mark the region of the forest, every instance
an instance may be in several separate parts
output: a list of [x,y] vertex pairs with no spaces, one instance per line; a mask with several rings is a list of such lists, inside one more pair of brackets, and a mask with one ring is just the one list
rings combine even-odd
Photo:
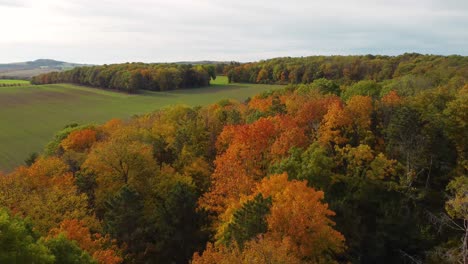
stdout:
[[[128,64],[87,67],[35,77],[33,83],[69,82],[133,92],[139,89],[162,90],[195,87],[222,70],[232,82],[273,83],[289,84],[283,88],[259,94],[243,102],[226,99],[204,107],[172,106],[125,120],[113,119],[101,125],[71,124],[56,133],[41,155],[31,155],[22,166],[0,177],[0,263],[191,263],[195,264],[246,263],[468,263],[468,144],[468,58],[460,56],[441,56],[405,54],[400,56],[347,56],[283,58],[244,64],[231,63],[217,67]],[[161,80],[172,80],[171,85]]]
[[117,64],[98,66],[77,67],[67,71],[46,73],[33,77],[31,83],[36,84],[70,83],[95,87],[118,90],[129,93],[135,93],[140,90],[163,91],[208,86],[211,78],[216,79],[216,68],[212,65],[201,65],[161,64],[126,63],[124,64]]
[[[257,83],[304,84],[312,83],[316,79],[324,78],[336,81],[340,84],[349,84],[362,80],[373,80],[379,82],[395,78],[402,79],[399,81],[411,81],[418,82],[418,86],[437,86],[445,82],[455,75],[466,76],[468,68],[468,57],[455,55],[451,56],[425,55],[414,53],[407,53],[397,56],[370,55],[358,56],[317,56],[294,58],[289,57],[266,60],[258,62],[240,64],[236,63],[224,64],[222,72],[228,76],[230,81],[237,82]],[[403,78],[406,76],[414,76],[419,78]]]

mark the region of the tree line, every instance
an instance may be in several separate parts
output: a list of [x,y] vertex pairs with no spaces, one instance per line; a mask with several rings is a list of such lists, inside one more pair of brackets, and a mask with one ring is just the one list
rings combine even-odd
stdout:
[[216,71],[214,65],[199,65],[157,64],[131,63],[126,63],[122,64],[118,64],[98,66],[77,67],[73,69],[61,72],[53,72],[34,76],[31,81],[32,84],[69,83],[109,89],[114,89],[130,93],[135,93],[141,90],[162,91],[200,87],[207,86],[210,84],[210,79],[216,79]]
[[11,87],[26,86],[30,84],[25,83],[0,83],[0,87]]
[[266,60],[252,63],[238,64],[225,64],[223,70],[231,82],[293,84],[308,84],[317,79],[324,78],[336,81],[340,84],[349,84],[361,80],[373,80],[378,82],[408,76],[418,76],[433,88],[447,81],[455,75],[466,75],[468,71],[468,58],[456,55],[450,56],[426,55],[414,53],[408,53],[398,56],[367,55],[363,56],[317,56],[294,58],[289,57]]
[[[59,131],[41,155],[28,158],[27,164],[0,178],[0,232],[0,244],[5,245],[12,236],[26,237],[9,247],[0,247],[0,262],[8,263],[18,259],[43,259],[43,263],[191,263],[197,264],[240,263],[461,263],[467,262],[468,216],[466,203],[468,186],[467,143],[468,75],[457,68],[454,75],[437,85],[424,87],[420,76],[407,75],[381,81],[365,79],[353,82],[320,78],[308,84],[291,84],[282,89],[262,93],[244,102],[226,100],[204,107],[175,106],[125,120],[113,119],[104,124],[70,125]],[[444,77],[445,68],[433,74]]]

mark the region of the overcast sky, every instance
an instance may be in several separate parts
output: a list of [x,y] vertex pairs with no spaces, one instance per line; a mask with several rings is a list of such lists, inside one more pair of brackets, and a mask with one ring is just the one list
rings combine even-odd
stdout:
[[12,62],[48,58],[72,62],[101,64],[131,61],[156,62],[191,60],[224,60],[251,61],[282,56],[297,56],[343,54],[386,54],[393,55],[409,52],[468,55],[468,0],[292,0],[283,1],[269,0],[236,0],[232,1],[210,0],[53,0],[0,0],[0,62]]

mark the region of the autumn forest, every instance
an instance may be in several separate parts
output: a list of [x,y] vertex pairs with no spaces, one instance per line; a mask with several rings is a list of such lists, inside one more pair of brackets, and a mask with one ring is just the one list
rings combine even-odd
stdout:
[[195,65],[130,63],[77,67],[71,70],[41,74],[32,78],[32,84],[68,83],[137,94],[143,90],[160,91],[206,87],[217,76],[227,76],[232,83],[282,84],[283,88],[261,93],[244,101],[221,98],[218,103],[195,107],[176,105],[126,119],[112,119],[102,124],[78,124],[72,122],[57,133],[38,155],[31,155],[24,164],[10,172],[0,173],[0,263],[183,263],[206,264],[258,263],[468,263],[468,57],[426,55],[408,53],[398,56],[337,56],[285,57],[249,63],[231,62]]

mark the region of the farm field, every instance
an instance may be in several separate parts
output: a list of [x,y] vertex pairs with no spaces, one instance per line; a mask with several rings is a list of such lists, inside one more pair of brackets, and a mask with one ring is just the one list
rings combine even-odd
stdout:
[[10,87],[1,87],[0,92],[0,171],[9,171],[16,166],[21,165],[31,152],[41,152],[47,143],[51,140],[55,133],[66,125],[72,123],[84,124],[89,123],[101,123],[113,118],[127,118],[133,115],[146,113],[164,107],[177,104],[183,104],[191,106],[210,104],[226,98],[244,100],[249,97],[267,90],[283,87],[278,85],[240,84],[228,84],[226,76],[219,76],[210,87],[186,90],[179,90],[167,92],[152,92],[146,91],[137,95],[133,95],[68,84],[59,84],[32,86]]
[[14,84],[18,84],[25,85],[30,84],[30,82],[26,80],[22,80],[6,79],[0,79],[0,85],[4,84],[9,85]]

